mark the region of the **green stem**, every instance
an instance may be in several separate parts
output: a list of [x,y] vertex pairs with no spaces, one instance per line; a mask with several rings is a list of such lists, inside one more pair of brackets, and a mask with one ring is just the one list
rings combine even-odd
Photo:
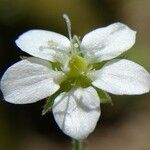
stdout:
[[82,141],[80,141],[73,139],[72,143],[73,147],[73,149],[71,150],[82,150]]

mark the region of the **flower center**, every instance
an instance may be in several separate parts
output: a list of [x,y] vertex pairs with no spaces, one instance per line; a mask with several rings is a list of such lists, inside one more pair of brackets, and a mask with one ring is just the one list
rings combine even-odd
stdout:
[[85,76],[88,69],[88,65],[85,59],[80,56],[76,55],[75,55],[73,56],[72,56],[71,60],[69,62],[69,70],[66,74],[68,78],[75,78],[81,76]]
[[60,86],[64,88],[63,89],[64,91],[68,91],[72,88],[77,87],[88,87],[91,83],[90,78],[89,80],[87,76],[88,68],[88,64],[84,58],[78,55],[73,55],[70,60],[68,66],[70,71],[66,72],[66,79],[62,82]]

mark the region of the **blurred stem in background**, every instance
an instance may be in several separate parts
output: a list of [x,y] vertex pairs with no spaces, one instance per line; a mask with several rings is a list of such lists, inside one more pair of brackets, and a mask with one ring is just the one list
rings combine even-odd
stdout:
[[72,148],[73,146],[72,150],[83,150],[83,145],[82,141],[77,140],[73,139],[72,142]]

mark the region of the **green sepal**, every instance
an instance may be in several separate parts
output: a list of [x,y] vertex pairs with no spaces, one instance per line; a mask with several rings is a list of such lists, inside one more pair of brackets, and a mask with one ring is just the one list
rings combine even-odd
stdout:
[[100,98],[100,103],[111,103],[109,104],[113,105],[112,99],[111,99],[110,95],[106,92],[100,89],[96,88],[96,90]]
[[[99,70],[109,61],[103,61],[101,62],[92,64],[91,67],[92,65],[92,69]],[[89,67],[90,67],[90,66],[89,65]]]
[[72,41],[73,39],[73,44],[76,43],[80,46],[81,41],[80,43],[80,37],[79,37],[76,35],[74,35]]
[[[91,64],[88,66],[93,68],[91,69],[99,70],[107,63],[110,61],[108,59],[107,61],[103,61],[98,63],[93,63],[91,66]],[[118,56],[114,58],[114,60],[117,59],[127,59],[128,58],[127,53],[128,52],[125,52],[123,53]],[[112,60],[113,60],[113,59],[112,58]]]
[[52,68],[54,70],[62,71],[60,70],[62,70],[61,67],[62,67],[61,63],[57,62],[51,62]]
[[115,58],[113,59],[128,59],[128,57],[127,52],[125,52],[121,54]]
[[49,97],[47,98],[46,102],[43,107],[42,114],[43,115],[44,115],[50,111],[52,110],[50,109],[52,109],[55,98],[63,91],[60,89],[58,91]]
[[42,111],[42,115],[44,115],[51,110],[54,102],[54,98],[53,100],[52,97],[48,97]]

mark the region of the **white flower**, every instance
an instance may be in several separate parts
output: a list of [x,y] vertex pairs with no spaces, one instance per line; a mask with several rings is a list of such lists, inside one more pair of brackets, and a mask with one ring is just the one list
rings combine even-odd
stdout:
[[[54,101],[52,110],[56,121],[58,125],[63,131],[66,134],[75,139],[84,139],[94,130],[100,115],[100,107],[101,95],[100,98],[97,92],[100,89],[113,94],[121,95],[142,94],[150,91],[150,74],[141,66],[131,61],[125,59],[113,59],[132,47],[135,41],[136,32],[132,30],[127,26],[121,23],[115,23],[103,28],[99,28],[85,35],[80,44],[80,42],[77,36],[71,37],[70,26],[69,20],[67,20],[70,40],[66,37],[57,33],[43,30],[31,30],[21,35],[16,41],[17,46],[22,50],[35,57],[26,58],[18,62],[9,68],[8,69],[3,76],[1,82],[1,88],[5,100],[11,103],[22,104],[33,103],[48,97],[52,95],[55,98]],[[103,66],[100,62],[106,62]],[[107,62],[110,59],[114,60]]]

